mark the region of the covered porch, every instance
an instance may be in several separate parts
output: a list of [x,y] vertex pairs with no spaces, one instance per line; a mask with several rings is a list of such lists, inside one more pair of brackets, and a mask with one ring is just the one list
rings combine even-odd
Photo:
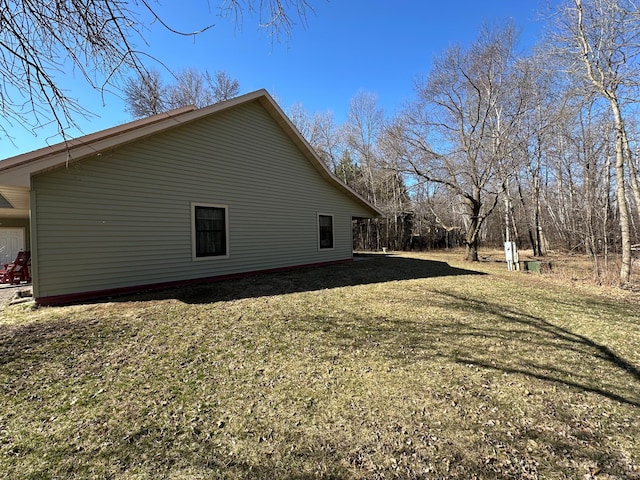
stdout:
[[30,211],[29,188],[18,186],[4,186],[0,185],[0,264],[5,264],[14,261],[19,250],[30,250]]

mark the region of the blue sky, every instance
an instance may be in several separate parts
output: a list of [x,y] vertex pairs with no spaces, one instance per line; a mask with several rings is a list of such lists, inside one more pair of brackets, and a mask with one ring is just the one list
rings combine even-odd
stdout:
[[[224,70],[239,81],[242,94],[265,87],[285,110],[293,104],[301,104],[308,113],[332,111],[337,122],[344,121],[351,98],[361,90],[375,93],[387,117],[392,115],[412,96],[415,77],[428,73],[433,58],[453,44],[467,45],[475,39],[483,22],[496,23],[511,19],[521,31],[521,48],[526,52],[538,37],[543,27],[539,14],[545,7],[547,0],[464,0],[460,1],[398,0],[308,0],[316,12],[308,15],[306,26],[296,25],[289,40],[275,42],[257,27],[258,18],[246,14],[239,29],[231,19],[220,18],[214,7],[221,2],[202,0],[163,0],[158,7],[159,14],[175,29],[189,32],[212,23],[215,27],[196,37],[179,37],[168,32],[158,25],[151,25],[145,36],[148,45],[139,45],[174,71],[192,67],[202,71]],[[119,95],[107,94],[104,98],[70,73],[58,77],[60,84],[86,108],[97,116],[89,119],[76,118],[82,130],[70,131],[73,136],[89,133],[131,120]],[[16,146],[0,137],[0,159],[62,141],[53,127],[40,129],[37,136],[16,125],[10,131]]]

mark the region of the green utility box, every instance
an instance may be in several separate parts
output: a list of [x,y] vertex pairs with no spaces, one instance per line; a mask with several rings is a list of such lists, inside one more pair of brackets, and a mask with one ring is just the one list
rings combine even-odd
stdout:
[[524,270],[527,271],[539,273],[551,273],[553,269],[552,268],[552,262],[550,261],[527,260],[523,262],[524,264]]
[[525,269],[527,271],[541,273],[541,262],[537,261],[524,261]]

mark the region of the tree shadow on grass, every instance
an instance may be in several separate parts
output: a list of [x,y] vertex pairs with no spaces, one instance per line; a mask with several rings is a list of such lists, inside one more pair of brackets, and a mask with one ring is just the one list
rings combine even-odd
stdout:
[[306,268],[276,273],[267,273],[164,290],[148,292],[131,296],[126,296],[114,299],[120,301],[164,299],[174,298],[187,303],[195,304],[279,295],[361,285],[447,276],[485,275],[484,272],[454,267],[445,262],[402,257],[364,254],[356,256],[356,261],[342,264]]
[[[495,356],[487,357],[478,352],[467,351],[456,359],[457,362],[500,371],[525,375],[537,379],[565,385],[586,392],[594,393],[616,401],[640,408],[640,398],[636,393],[640,385],[640,368],[625,359],[609,347],[543,318],[512,309],[505,309],[503,305],[496,305],[482,300],[466,298],[449,293],[439,292],[451,299],[453,308],[458,308],[487,313],[503,320],[506,329],[499,327],[481,330],[478,334],[488,336],[498,333],[514,335],[510,340],[517,343],[523,341],[516,337],[521,334],[530,345],[515,352],[512,361],[502,361]],[[602,377],[602,370],[610,370],[608,385],[593,383],[590,373],[594,367],[599,369]],[[554,354],[562,355],[562,361],[553,358]],[[626,388],[619,388],[622,383],[626,383]]]
[[[479,297],[462,295],[441,288],[429,289],[429,299],[425,301],[425,314],[408,316],[393,313],[375,317],[364,314],[342,318],[328,318],[310,313],[292,327],[300,329],[302,335],[321,334],[347,357],[353,352],[366,352],[357,355],[365,366],[369,358],[387,358],[394,366],[403,365],[410,370],[426,368],[428,372],[442,372],[442,382],[431,387],[437,394],[449,399],[455,410],[458,401],[469,418],[473,418],[477,404],[496,405],[502,412],[500,432],[488,436],[494,440],[504,433],[504,424],[508,421],[525,426],[503,442],[520,449],[544,445],[544,452],[536,454],[536,461],[553,463],[560,470],[561,464],[554,461],[570,451],[577,465],[599,465],[603,471],[625,478],[639,478],[631,474],[636,471],[622,448],[610,440],[620,433],[619,425],[629,422],[625,429],[626,435],[637,438],[640,431],[635,419],[640,411],[640,366],[616,351],[616,339],[596,341],[578,326],[544,313],[535,315],[523,309]],[[600,423],[611,411],[618,415],[611,428]],[[437,317],[432,316],[428,310],[434,306],[445,311]],[[520,415],[526,416],[532,411],[532,424],[519,420]],[[491,464],[479,463],[476,469],[489,468]],[[624,328],[625,320],[612,328]],[[606,416],[599,417],[600,404]],[[493,427],[483,427],[479,426],[491,434]],[[566,478],[573,478],[576,469]]]
[[591,393],[634,407],[640,407],[640,367],[627,360],[612,348],[542,317],[501,304],[436,289],[431,291],[430,303],[447,308],[447,318],[423,321],[412,318],[351,318],[348,323],[309,315],[302,324],[303,329],[321,329],[332,334],[337,342],[345,348],[374,349],[387,356],[410,363],[433,358],[444,358],[455,363],[511,374],[517,374]]

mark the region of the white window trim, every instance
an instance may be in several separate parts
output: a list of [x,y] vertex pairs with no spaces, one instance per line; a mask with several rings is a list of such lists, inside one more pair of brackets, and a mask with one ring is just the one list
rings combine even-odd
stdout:
[[[212,261],[222,259],[229,258],[230,254],[229,233],[229,209],[228,205],[216,204],[197,202],[191,202],[191,233],[192,255],[192,261]],[[225,212],[225,237],[226,251],[225,255],[197,256],[196,245],[195,207],[201,207],[222,208]]]
[[[335,250],[335,244],[336,246],[335,237],[335,218],[334,214],[318,212],[317,215],[316,229],[317,233],[317,245],[318,251],[330,251]],[[331,217],[332,221],[332,247],[321,247],[320,244],[320,219],[319,221],[320,216],[324,216]]]

